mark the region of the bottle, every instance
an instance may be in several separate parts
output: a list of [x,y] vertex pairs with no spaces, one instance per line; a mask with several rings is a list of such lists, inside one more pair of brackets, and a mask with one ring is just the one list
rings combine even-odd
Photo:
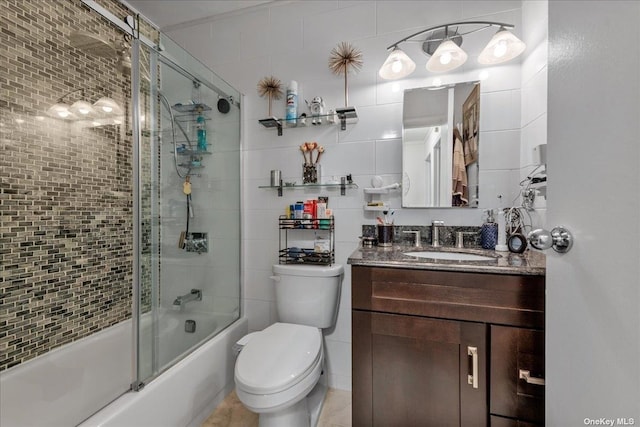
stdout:
[[287,125],[292,126],[297,126],[298,98],[298,85],[296,81],[292,80],[287,88],[286,93],[286,113],[285,118]]
[[505,217],[503,209],[499,209],[498,212],[498,221],[497,219],[498,229],[497,242],[494,250],[504,252],[509,250],[506,241],[506,230]]
[[485,222],[481,227],[480,235],[481,246],[485,249],[495,249],[497,243],[498,233],[498,224],[495,222],[493,210],[486,210],[487,218]]
[[198,151],[207,151],[206,125],[204,117],[201,115],[199,115],[196,120],[197,136],[197,147]]

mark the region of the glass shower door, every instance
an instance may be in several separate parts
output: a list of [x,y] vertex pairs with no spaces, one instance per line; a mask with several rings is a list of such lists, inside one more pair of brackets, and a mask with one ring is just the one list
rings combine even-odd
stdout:
[[139,101],[141,164],[140,206],[141,210],[140,230],[141,241],[139,310],[138,377],[143,383],[171,366],[205,341],[239,318],[240,288],[240,122],[239,93],[170,40],[163,39],[163,52],[140,46],[140,94]]

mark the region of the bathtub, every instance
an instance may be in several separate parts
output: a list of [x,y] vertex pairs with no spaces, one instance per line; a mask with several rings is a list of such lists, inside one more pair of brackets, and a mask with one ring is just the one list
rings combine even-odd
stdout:
[[[0,427],[67,427],[79,425],[83,427],[165,427],[198,426],[233,388],[233,371],[235,360],[232,345],[247,332],[247,320],[242,317],[182,359],[138,392],[130,392],[132,351],[131,322],[127,321],[23,363],[0,374]],[[162,335],[177,336],[182,339],[195,339],[195,333],[185,338],[183,313],[167,311],[161,316],[160,345],[164,341],[168,347],[165,352],[165,361],[181,357],[179,345],[162,340]],[[112,402],[93,415],[106,402]],[[196,318],[196,334],[200,325]],[[225,319],[217,319],[221,326]],[[142,347],[141,352],[150,351]]]

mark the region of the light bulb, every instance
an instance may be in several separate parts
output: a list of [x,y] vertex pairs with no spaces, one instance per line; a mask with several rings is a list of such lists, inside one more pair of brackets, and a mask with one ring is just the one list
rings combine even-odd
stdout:
[[505,62],[518,56],[525,50],[526,45],[508,30],[501,28],[492,38],[490,41],[480,54],[477,61],[481,64],[491,65]]
[[464,64],[467,58],[467,54],[452,40],[444,40],[438,47],[429,60],[426,65],[427,70],[434,72],[444,72],[453,70]]
[[94,111],[91,104],[85,101],[81,100],[79,100],[72,104],[70,111],[74,114],[82,116],[86,116]]
[[496,45],[493,53],[496,58],[500,58],[504,56],[506,54],[507,50],[507,44],[504,40],[500,40]]
[[406,76],[412,73],[415,69],[416,65],[402,50],[397,47],[394,48],[379,70],[379,76],[384,79],[388,80],[393,79],[398,79]]
[[103,112],[107,114],[120,114],[122,108],[112,99],[107,97],[103,97],[96,101],[93,106]]

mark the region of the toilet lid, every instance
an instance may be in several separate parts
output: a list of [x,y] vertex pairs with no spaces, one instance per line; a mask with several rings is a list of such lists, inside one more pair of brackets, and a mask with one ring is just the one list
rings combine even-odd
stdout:
[[240,353],[235,368],[236,384],[243,390],[250,393],[263,394],[277,393],[290,387],[305,378],[316,364],[321,355],[322,336],[320,330],[309,326],[283,323],[275,323],[262,331],[250,340]]

